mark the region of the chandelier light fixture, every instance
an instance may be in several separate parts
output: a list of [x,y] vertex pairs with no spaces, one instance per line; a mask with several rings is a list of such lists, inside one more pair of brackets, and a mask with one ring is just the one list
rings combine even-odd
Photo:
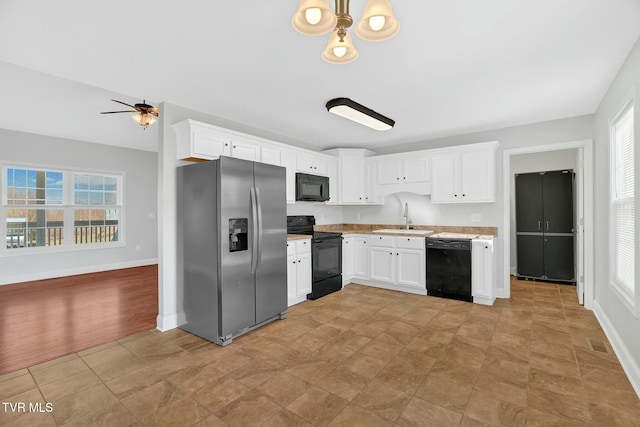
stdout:
[[[358,56],[358,52],[353,45],[352,40],[347,30],[353,25],[353,20],[349,12],[349,0],[335,0],[335,13],[330,9],[329,0],[300,0],[300,6],[292,20],[293,27],[303,35],[320,35],[331,32],[328,44],[321,57],[329,63],[342,64],[354,61]],[[369,41],[379,41],[386,40],[394,36],[399,30],[400,25],[393,13],[390,0],[368,0],[362,17],[355,27],[355,32],[361,39]]]

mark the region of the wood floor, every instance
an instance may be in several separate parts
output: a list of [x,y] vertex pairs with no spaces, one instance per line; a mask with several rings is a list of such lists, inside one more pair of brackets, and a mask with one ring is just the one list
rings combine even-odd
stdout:
[[119,339],[155,327],[158,307],[157,265],[141,267],[0,286],[0,374],[6,373]]

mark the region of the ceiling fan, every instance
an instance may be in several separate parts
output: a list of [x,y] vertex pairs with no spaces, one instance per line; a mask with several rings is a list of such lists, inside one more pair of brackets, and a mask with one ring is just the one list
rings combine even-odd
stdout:
[[100,112],[102,114],[126,113],[131,112],[136,113],[131,116],[133,120],[145,128],[156,121],[155,117],[158,117],[158,108],[147,104],[145,100],[141,103],[133,105],[128,104],[119,100],[111,99],[113,101],[117,103],[122,104],[133,109],[131,110]]

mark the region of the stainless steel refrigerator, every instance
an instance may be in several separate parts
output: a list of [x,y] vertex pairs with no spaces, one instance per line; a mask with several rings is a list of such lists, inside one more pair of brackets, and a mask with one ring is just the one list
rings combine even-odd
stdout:
[[285,168],[222,156],[217,160],[178,167],[178,201],[177,209],[178,231],[178,266],[182,265],[182,286],[178,286],[179,291],[178,300],[183,310],[186,322],[180,328],[220,345],[227,345],[236,337],[273,320],[285,318],[287,306],[286,217]]

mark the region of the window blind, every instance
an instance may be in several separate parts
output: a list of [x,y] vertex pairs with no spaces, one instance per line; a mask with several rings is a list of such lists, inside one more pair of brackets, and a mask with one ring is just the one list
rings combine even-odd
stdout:
[[614,279],[618,284],[623,285],[633,296],[634,290],[635,250],[634,240],[634,209],[635,205],[634,172],[634,110],[632,106],[624,111],[614,123],[613,135],[614,139],[614,169],[613,222],[614,234],[613,238],[614,260]]

